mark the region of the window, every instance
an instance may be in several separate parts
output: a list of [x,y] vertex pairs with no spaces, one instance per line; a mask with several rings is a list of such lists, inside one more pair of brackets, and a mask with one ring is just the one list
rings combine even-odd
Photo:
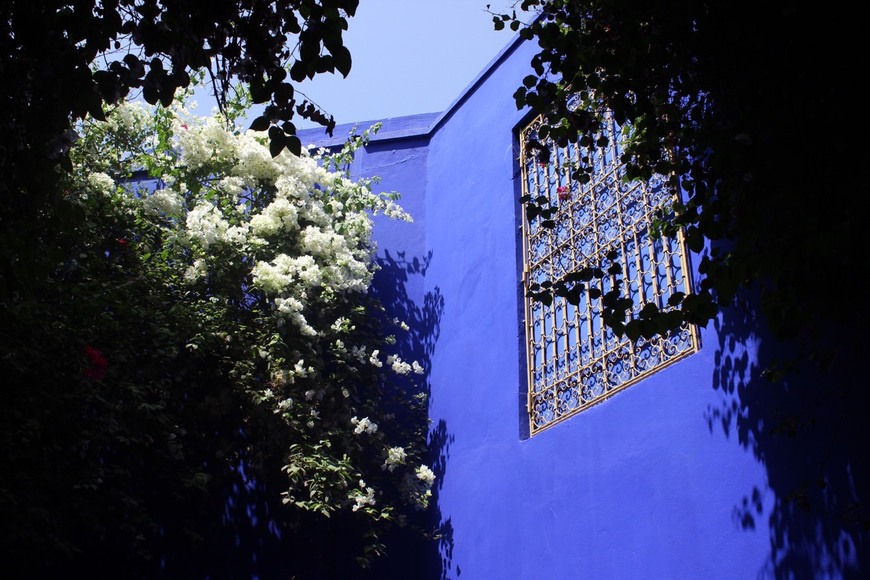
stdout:
[[[611,118],[605,122],[610,145],[586,150],[574,142],[563,148],[549,142],[549,160],[524,147],[540,125],[538,118],[522,131],[520,156],[524,195],[545,196],[556,211],[554,228],[542,227],[541,216],[523,220],[524,258],[524,291],[547,280],[556,281],[565,274],[585,267],[610,266],[607,255],[614,252],[622,273],[592,280],[587,286],[603,294],[614,288],[615,280],[622,279],[622,291],[635,302],[628,316],[637,317],[645,303],[653,303],[666,310],[668,298],[676,292],[689,293],[690,279],[683,238],[654,237],[649,230],[654,211],[672,202],[674,194],[663,180],[654,178],[647,182],[622,183],[624,168],[620,162],[619,128]],[[580,412],[698,350],[700,345],[697,328],[688,325],[668,336],[632,342],[626,337],[620,338],[602,323],[600,299],[582,291],[577,306],[558,296],[548,305],[528,297],[525,304],[528,381],[527,407],[531,435]],[[571,167],[583,155],[589,155],[594,168],[592,180],[584,185],[571,178]]]

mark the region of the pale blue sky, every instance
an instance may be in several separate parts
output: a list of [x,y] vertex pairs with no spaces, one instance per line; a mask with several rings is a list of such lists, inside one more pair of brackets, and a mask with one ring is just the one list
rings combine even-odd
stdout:
[[[516,0],[361,0],[356,15],[350,19],[343,39],[352,56],[352,69],[346,79],[339,74],[322,74],[295,87],[327,113],[333,115],[337,124],[371,121],[417,114],[443,112],[516,35],[508,29],[494,31],[491,14],[486,11],[487,3],[495,13],[509,11]],[[196,113],[209,115],[215,104],[207,89],[200,89],[195,93]],[[293,122],[300,129],[320,126],[296,116]],[[248,117],[258,116],[260,108],[255,107]],[[302,95],[297,94],[300,103]]]
[[[352,69],[347,79],[337,75],[321,75],[299,87],[307,96],[335,118],[338,124],[374,120],[423,113],[440,112],[447,108],[514,36],[510,30],[494,31],[491,16],[484,10],[488,2],[494,10],[505,10],[511,5],[511,0],[361,0],[356,16],[350,19],[344,41],[353,57]],[[300,128],[315,126],[300,120],[296,123]]]

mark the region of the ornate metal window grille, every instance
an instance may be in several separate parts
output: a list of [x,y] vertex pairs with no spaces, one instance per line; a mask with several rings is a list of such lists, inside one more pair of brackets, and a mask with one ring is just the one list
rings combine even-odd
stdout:
[[[527,294],[531,284],[557,280],[567,273],[585,267],[610,266],[607,254],[615,250],[621,269],[622,289],[635,302],[629,316],[636,318],[646,302],[667,310],[667,299],[676,292],[689,293],[690,279],[683,238],[654,237],[649,230],[654,211],[670,203],[676,195],[660,177],[646,182],[623,183],[624,165],[620,163],[619,128],[611,117],[605,123],[609,146],[585,148],[574,142],[563,148],[549,142],[550,157],[547,161],[524,146],[541,125],[538,118],[522,131],[520,154],[524,195],[545,196],[557,211],[553,229],[541,226],[542,217],[524,221],[524,288]],[[527,410],[532,435],[607,398],[672,363],[698,351],[700,344],[697,329],[689,324],[669,336],[631,342],[627,337],[620,338],[603,324],[600,300],[583,291],[576,306],[559,296],[549,305],[527,297],[525,306],[528,380]],[[595,167],[591,181],[582,185],[571,177],[571,167],[587,154]],[[614,288],[615,275],[588,283],[599,289],[602,295]]]

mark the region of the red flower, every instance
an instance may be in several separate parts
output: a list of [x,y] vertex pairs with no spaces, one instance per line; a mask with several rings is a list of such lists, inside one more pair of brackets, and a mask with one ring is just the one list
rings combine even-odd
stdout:
[[84,374],[87,378],[98,379],[103,379],[108,364],[106,359],[102,352],[89,345],[85,345],[85,355],[90,362],[90,366],[84,370]]
[[567,186],[558,186],[557,191],[558,197],[560,201],[567,201],[571,199],[571,194]]
[[128,246],[128,242],[126,239],[122,238],[119,238],[116,240],[119,245],[123,247],[127,247]]

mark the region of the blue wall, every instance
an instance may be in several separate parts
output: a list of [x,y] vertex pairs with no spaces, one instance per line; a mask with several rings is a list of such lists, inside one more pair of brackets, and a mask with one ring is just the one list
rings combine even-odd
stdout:
[[[515,128],[525,120],[511,96],[525,75],[535,46],[514,41],[501,53],[445,114],[386,120],[380,135],[357,158],[355,169],[360,175],[381,175],[380,189],[401,191],[402,205],[414,215],[414,224],[378,221],[379,259],[384,269],[376,288],[412,326],[412,338],[403,348],[425,362],[430,398],[431,438],[438,483],[434,515],[443,532],[436,558],[418,558],[406,578],[537,579],[549,578],[638,579],[846,578],[860,576],[860,564],[867,559],[867,530],[860,527],[867,481],[858,410],[866,408],[866,398],[847,360],[840,375],[807,376],[771,386],[760,374],[777,353],[764,337],[751,301],[728,311],[702,332],[702,350],[607,400],[530,438],[525,435],[525,384]],[[804,429],[782,435],[780,418],[800,416]],[[331,142],[308,130],[301,136],[327,145],[341,140],[348,128],[339,126]],[[813,391],[822,383],[842,395],[818,397]]]

